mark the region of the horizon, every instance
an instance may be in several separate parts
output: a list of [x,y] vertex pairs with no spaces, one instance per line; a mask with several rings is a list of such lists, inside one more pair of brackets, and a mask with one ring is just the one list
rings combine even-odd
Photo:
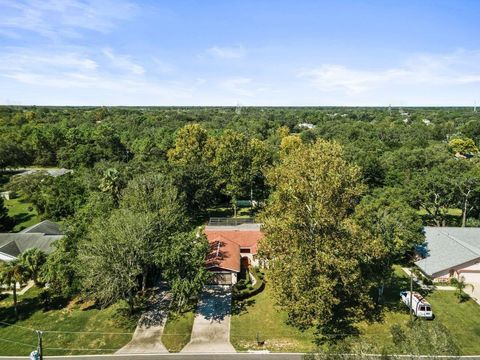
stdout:
[[232,107],[389,107],[473,107],[480,102],[480,47],[475,45],[480,31],[475,15],[480,9],[480,3],[470,0],[452,2],[446,0],[409,3],[398,1],[296,1],[211,0],[200,3],[190,0],[175,1],[89,0],[42,1],[26,0],[13,2],[0,0],[0,104],[6,106],[44,106]]

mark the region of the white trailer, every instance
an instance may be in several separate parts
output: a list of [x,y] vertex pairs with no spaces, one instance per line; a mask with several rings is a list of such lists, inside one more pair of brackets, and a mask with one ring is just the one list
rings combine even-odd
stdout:
[[[433,319],[433,314],[431,306],[418,292],[413,292],[411,296],[410,295],[410,291],[401,291],[400,295],[402,302],[410,308],[413,312],[415,316],[428,319]],[[412,299],[412,304],[410,304],[410,298]]]

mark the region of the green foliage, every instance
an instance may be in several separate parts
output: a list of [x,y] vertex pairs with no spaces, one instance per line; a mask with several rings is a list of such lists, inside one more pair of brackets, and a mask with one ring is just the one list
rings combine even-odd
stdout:
[[312,145],[303,145],[285,156],[279,164],[269,172],[268,179],[274,189],[262,217],[265,238],[261,243],[261,252],[269,261],[269,282],[273,287],[277,301],[288,312],[290,321],[300,327],[317,327],[321,338],[325,334],[335,334],[340,335],[351,331],[352,323],[360,319],[373,305],[370,290],[374,283],[366,270],[372,261],[383,257],[384,247],[376,238],[353,222],[351,215],[356,204],[364,189],[359,180],[359,169],[343,160],[342,148],[336,143],[318,140]]
[[27,270],[30,277],[35,283],[35,285],[39,285],[39,278],[42,268],[46,261],[46,254],[42,251],[36,248],[31,248],[24,251],[20,256],[20,260]]
[[478,149],[475,143],[472,139],[466,138],[455,138],[451,140],[448,142],[449,148],[453,153],[468,154],[474,154],[478,153]]
[[8,262],[0,262],[0,284],[4,285],[13,290],[13,296],[15,320],[17,321],[19,316],[18,312],[17,303],[17,283],[21,285],[27,280],[29,275],[28,271],[23,263],[20,260],[16,259]]
[[460,353],[459,349],[447,328],[440,321],[433,321],[431,324],[425,321],[417,320],[413,325],[405,328],[397,324],[391,326],[391,333],[393,342],[395,346],[394,350],[400,353],[415,355],[446,356],[458,356]]
[[251,284],[248,274],[247,280],[242,279],[235,284],[233,288],[232,295],[235,300],[243,300],[251,297],[263,291],[265,287],[265,283],[263,279],[263,275],[258,268],[251,268],[251,273],[255,278],[256,281],[254,286]]
[[5,206],[4,204],[4,200],[1,196],[0,199],[0,232],[6,232],[12,229],[14,225],[14,221],[8,214],[8,210]]

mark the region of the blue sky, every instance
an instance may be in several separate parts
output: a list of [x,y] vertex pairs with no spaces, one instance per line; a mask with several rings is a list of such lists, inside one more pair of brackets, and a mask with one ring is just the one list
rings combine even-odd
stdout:
[[473,105],[474,101],[480,102],[480,1],[472,0],[393,1],[385,0],[288,1],[284,0],[194,0],[147,1],[117,0],[0,0],[0,104],[73,105],[256,105],[400,105]]

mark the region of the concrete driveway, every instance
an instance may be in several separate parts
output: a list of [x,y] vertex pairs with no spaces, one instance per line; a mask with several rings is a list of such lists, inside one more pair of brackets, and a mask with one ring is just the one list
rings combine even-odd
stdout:
[[169,294],[165,291],[159,291],[156,295],[148,311],[143,314],[140,319],[131,341],[126,345],[117,351],[116,354],[147,354],[168,353],[168,351],[161,341],[161,339],[166,321],[171,298]]
[[204,287],[198,305],[194,321],[190,342],[182,349],[181,353],[234,353],[235,349],[230,342],[230,324],[232,295],[231,290],[231,286],[225,285],[209,285]]

